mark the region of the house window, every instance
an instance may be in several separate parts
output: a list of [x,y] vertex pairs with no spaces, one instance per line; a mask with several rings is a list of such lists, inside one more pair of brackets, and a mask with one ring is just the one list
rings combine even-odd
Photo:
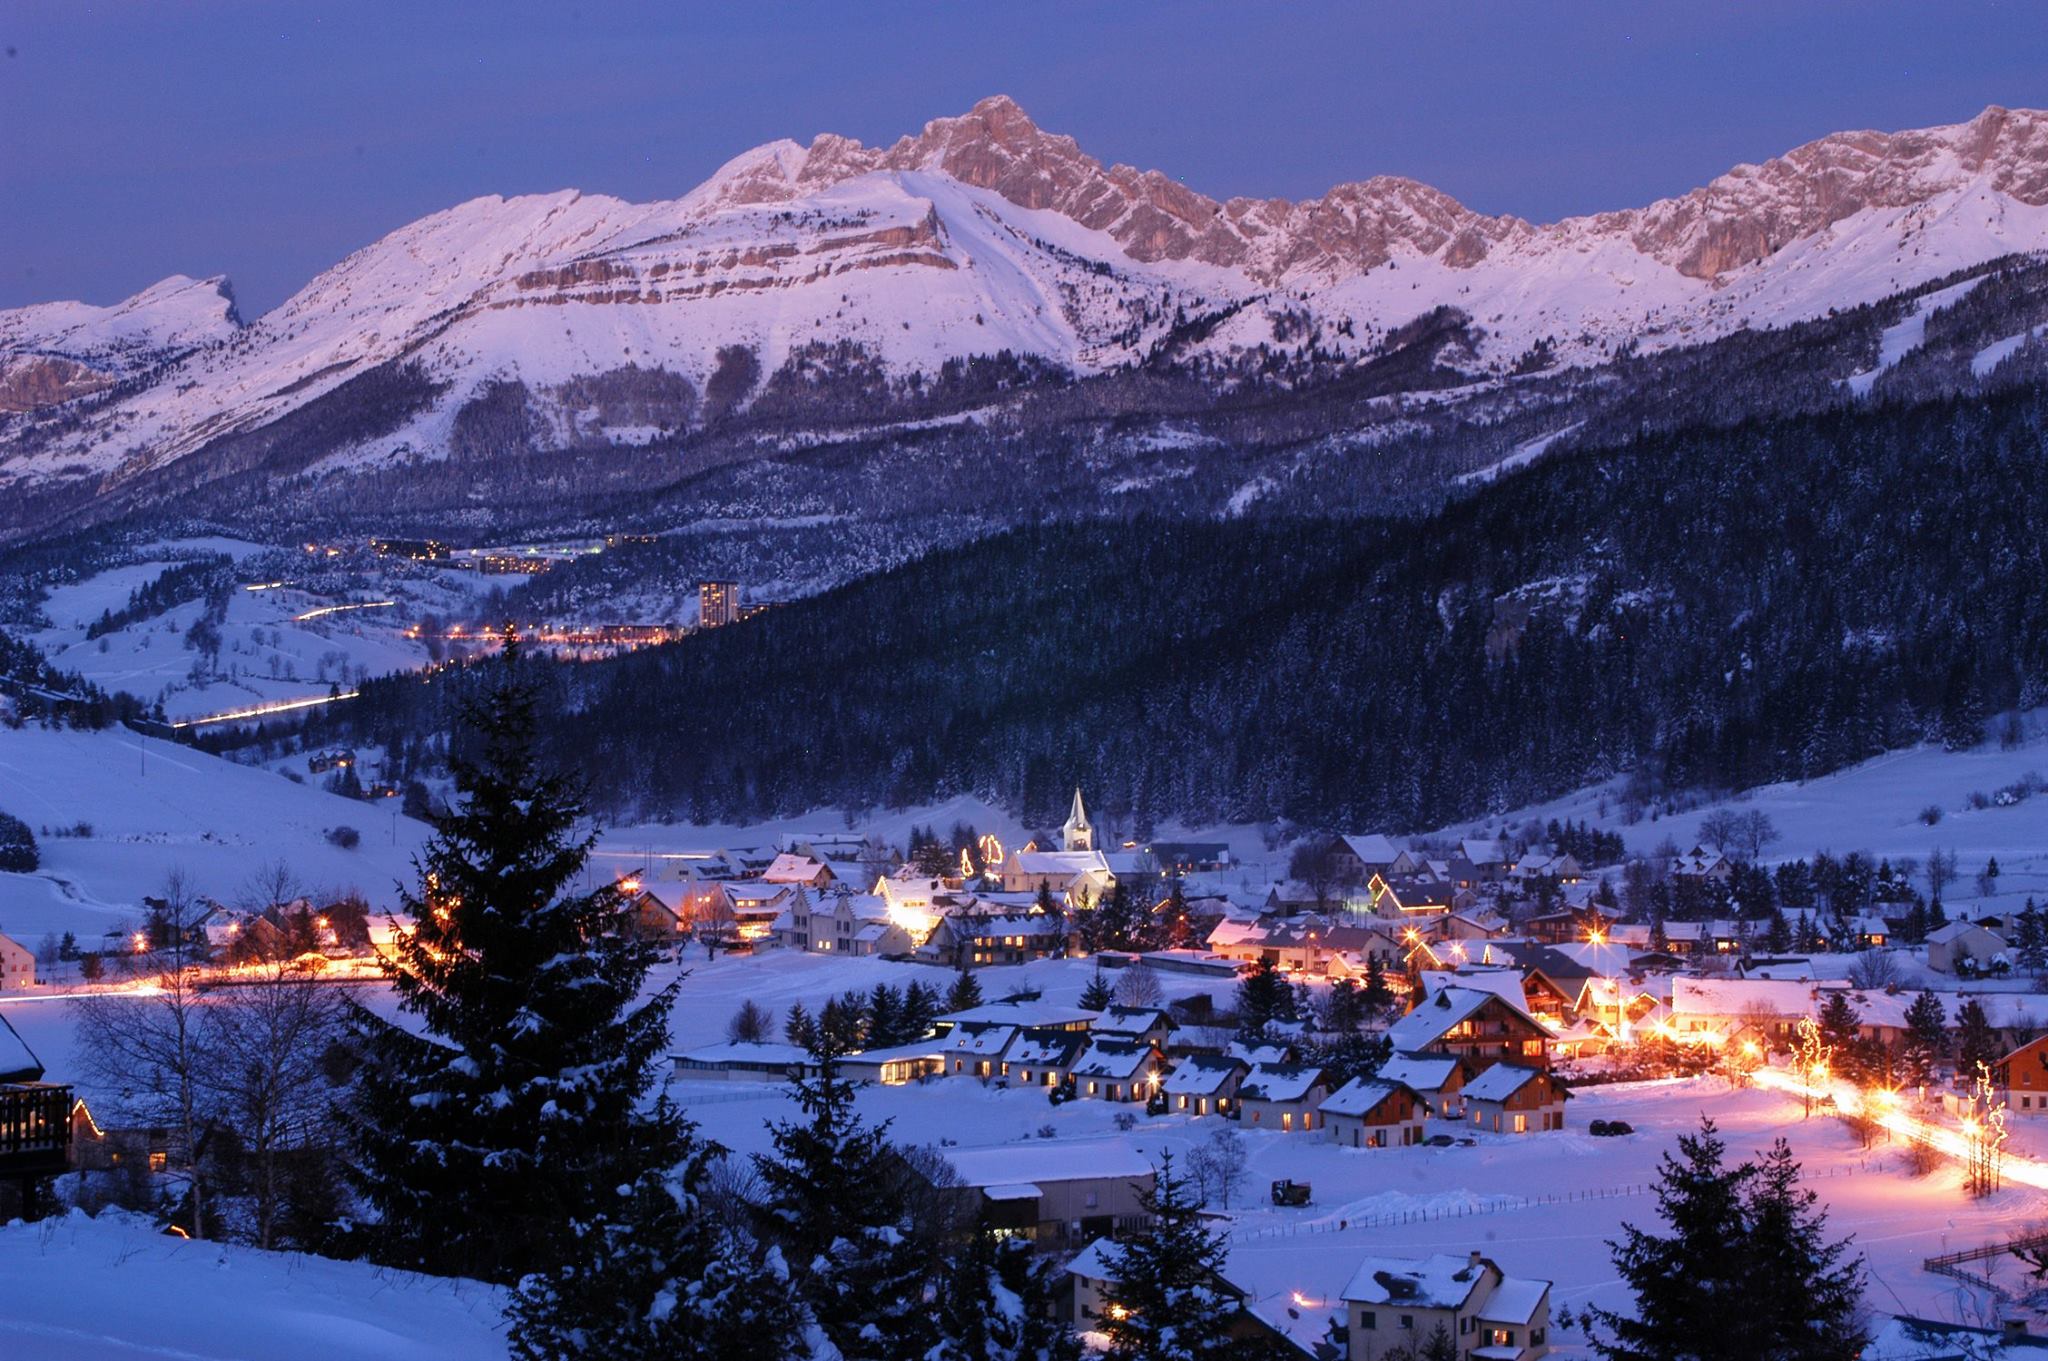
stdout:
[[1415,1325],[1414,1316],[1409,1314],[1403,1314],[1399,1316],[1399,1328],[1403,1330],[1413,1330]]
[[1517,1113],[1514,1117],[1514,1133],[1526,1133],[1528,1128],[1526,1115]]
[[1508,1347],[1515,1345],[1512,1330],[1495,1328],[1488,1333],[1488,1346]]
[[1086,1208],[1096,1208],[1098,1205],[1098,1192],[1092,1190],[1085,1193],[1084,1204]]
[[167,1153],[162,1151],[152,1151],[149,1155],[149,1170],[153,1173],[160,1173],[165,1171],[167,1167]]
[[1360,1318],[1360,1328],[1367,1330],[1376,1330],[1376,1311],[1361,1311]]
[[1293,1128],[1293,1116],[1291,1112],[1282,1112],[1283,1131],[1291,1131]]
[[1542,1055],[1544,1047],[1543,1040],[1527,1040],[1523,1042],[1522,1051],[1525,1056],[1538,1057]]

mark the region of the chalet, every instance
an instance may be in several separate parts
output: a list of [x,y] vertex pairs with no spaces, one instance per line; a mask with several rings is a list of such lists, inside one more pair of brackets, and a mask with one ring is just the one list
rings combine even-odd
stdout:
[[1561,884],[1577,884],[1584,878],[1584,871],[1579,862],[1569,854],[1547,855],[1539,853],[1532,853],[1518,860],[1509,877],[1525,882],[1549,878]]
[[1549,1032],[1522,1006],[1499,993],[1460,986],[1446,988],[1429,997],[1389,1027],[1388,1037],[1396,1051],[1441,1054],[1462,1058],[1475,1072],[1503,1060],[1547,1068],[1549,1061]]
[[919,951],[921,956],[959,968],[1014,964],[1066,954],[1070,929],[1064,914],[1033,912],[999,915],[966,910],[944,917],[939,921]]
[[842,893],[821,895],[814,904],[807,894],[799,893],[789,912],[777,920],[777,935],[789,946],[814,952],[856,956],[908,955],[914,946],[909,933],[893,919],[887,902],[878,895]]
[[1332,1141],[1343,1147],[1372,1148],[1421,1144],[1428,1110],[1420,1097],[1400,1082],[1355,1078],[1325,1099],[1319,1110]]
[[1463,1089],[1468,1075],[1465,1063],[1457,1057],[1430,1054],[1422,1055],[1396,1052],[1384,1062],[1376,1076],[1379,1081],[1399,1084],[1414,1092],[1435,1116],[1454,1119],[1461,1118],[1463,1109]]
[[1160,1089],[1171,1111],[1197,1116],[1228,1113],[1249,1067],[1242,1061],[1226,1055],[1196,1054],[1180,1058]]
[[1483,942],[1507,936],[1511,923],[1490,909],[1469,907],[1444,915],[1433,924],[1439,939],[1450,941]]
[[66,1172],[72,1163],[74,1107],[82,1111],[82,1103],[75,1103],[70,1086],[43,1082],[44,1067],[5,1018],[0,1015],[0,1222],[14,1218],[35,1219],[42,1213],[37,1190],[47,1178]]
[[1370,1257],[1361,1262],[1341,1295],[1347,1307],[1348,1361],[1379,1361],[1383,1357],[1417,1355],[1439,1328],[1452,1340],[1459,1359],[1481,1357],[1488,1361],[1533,1361],[1548,1354],[1550,1281],[1506,1277],[1495,1263],[1475,1251],[1463,1258],[1444,1253],[1421,1259]]
[[973,1076],[984,1080],[1000,1076],[1003,1056],[1018,1034],[1016,1026],[984,1022],[967,1022],[943,1027],[938,1041],[945,1073],[955,1076]]
[[672,942],[682,939],[691,923],[684,907],[685,895],[679,886],[662,885],[652,886],[630,878],[620,885],[631,915],[627,931],[640,939],[658,943]]
[[797,1046],[778,1043],[730,1042],[689,1051],[672,1057],[673,1078],[684,1081],[781,1082],[812,1071],[815,1067],[806,1051]]
[[[1157,1048],[1164,1049],[1175,1026],[1170,1016],[1162,1009],[1113,1005],[1103,1010],[1089,1031],[1096,1037],[1125,1039],[1150,1044]],[[1143,969],[1146,965],[1136,964],[1128,967]]]
[[1020,1027],[1050,1028],[1085,1032],[1090,1030],[1100,1013],[1076,1007],[1064,1007],[1033,1000],[1001,1001],[943,1014],[936,1018],[937,1022],[955,1024],[993,1023]]
[[0,935],[0,993],[28,990],[34,987],[36,979],[36,961],[33,953],[26,947],[4,935]]
[[1392,880],[1376,877],[1368,885],[1367,898],[1369,914],[1391,921],[1418,922],[1447,915],[1476,904],[1477,896],[1437,880],[1414,877]]
[[793,907],[803,890],[796,886],[755,881],[728,881],[720,884],[710,920],[700,922],[698,935],[716,940],[726,948],[741,945],[751,947],[772,943],[778,918]]
[[1696,845],[1689,853],[1677,857],[1670,866],[1670,872],[1674,878],[1718,882],[1724,882],[1732,876],[1734,864],[1724,856]]
[[1152,1189],[1157,1178],[1153,1165],[1124,1140],[1027,1142],[980,1148],[949,1147],[941,1151],[957,1179],[954,1184],[977,1202],[973,1208],[986,1214],[993,1229],[1047,1244],[1076,1244],[1095,1238],[1136,1232],[1147,1223],[1141,1196]]
[[1291,1132],[1308,1132],[1320,1127],[1319,1110],[1329,1093],[1329,1080],[1324,1070],[1313,1064],[1258,1064],[1243,1079],[1237,1092],[1241,1118],[1245,1124]]
[[1807,981],[1721,977],[1699,978],[1681,976],[1671,979],[1671,1024],[1678,1036],[1716,1037],[1725,1040],[1744,1030],[1752,1031],[1765,1043],[1782,1049],[1792,1044],[1798,1021],[1815,1015],[1815,985]]
[[1292,1062],[1296,1052],[1293,1045],[1285,1042],[1265,1039],[1248,1042],[1241,1039],[1233,1039],[1227,1045],[1224,1052],[1229,1056],[1239,1059],[1251,1067],[1279,1065]]
[[1165,1065],[1158,1052],[1148,1044],[1124,1040],[1091,1038],[1087,1047],[1071,1065],[1069,1079],[1077,1095],[1114,1101],[1143,1102],[1156,1093],[1164,1073]]
[[2025,1115],[2048,1116],[2048,1035],[2032,1040],[2005,1055],[1992,1068],[1992,1081],[2003,1093],[2009,1111]]
[[1968,975],[1987,971],[1996,960],[2007,954],[2007,941],[2003,936],[1976,923],[1956,920],[1926,935],[1927,964],[1932,970],[1953,975]]
[[1375,834],[1339,836],[1334,838],[1325,851],[1325,857],[1338,879],[1344,882],[1364,884],[1374,877],[1392,874],[1395,862],[1404,854],[1387,836]]
[[1462,857],[1478,871],[1483,882],[1498,882],[1512,872],[1515,862],[1508,845],[1504,840],[1465,839],[1460,842],[1459,849]]
[[1462,1093],[1467,1118],[1474,1126],[1495,1132],[1522,1133],[1563,1129],[1564,1103],[1568,1095],[1562,1084],[1546,1069],[1526,1067],[1499,1062],[1466,1083]]
[[838,882],[831,869],[822,862],[791,852],[784,852],[776,856],[761,877],[762,883],[799,886],[815,891],[820,891]]
[[1088,1046],[1089,1036],[1085,1031],[1032,1027],[1020,1030],[1003,1054],[999,1070],[1005,1080],[1026,1087],[1058,1087],[1066,1082],[1076,1061]]
[[1026,850],[1013,852],[1000,865],[998,875],[1003,891],[1022,893],[1047,892],[1066,905],[1078,906],[1101,901],[1114,888],[1114,876],[1108,861],[1101,852],[1090,849],[1047,851]]

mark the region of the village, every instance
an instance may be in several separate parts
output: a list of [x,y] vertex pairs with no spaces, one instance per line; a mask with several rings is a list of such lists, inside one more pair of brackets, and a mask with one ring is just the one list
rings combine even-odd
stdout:
[[[1304,1356],[1403,1357],[1442,1326],[1463,1357],[1536,1358],[1573,1345],[1570,1305],[1588,1292],[1543,1256],[1430,1234],[1432,1251],[1407,1257],[1366,1250],[1388,1225],[1513,1214],[1643,1192],[1650,1168],[1637,1161],[1631,1188],[1546,1171],[1545,1141],[1644,1147],[1697,1092],[1826,1124],[1841,1142],[1920,1175],[1951,1169],[1958,1203],[1988,1205],[2005,1187],[2048,1188],[2048,1140],[2029,1139],[2028,1117],[2048,1114],[2048,997],[2033,990],[2045,942],[2034,910],[1935,925],[1917,892],[1836,912],[1853,887],[1759,915],[1737,905],[1761,877],[1796,893],[1801,873],[1759,869],[1756,827],[1660,862],[1598,863],[1609,844],[1566,826],[1549,846],[1478,840],[1409,849],[1382,835],[1315,838],[1295,848],[1288,877],[1252,892],[1225,842],[1106,843],[1078,789],[1059,833],[1011,850],[990,834],[916,832],[898,849],[861,834],[780,833],[770,845],[660,853],[614,880],[635,934],[714,986],[675,1014],[668,1093],[740,1148],[793,1081],[818,1078],[821,1033],[833,1036],[831,1068],[942,1157],[935,1184],[1004,1232],[1064,1261],[1060,1315],[1085,1335],[1116,1303],[1105,1252],[1144,1225],[1160,1151],[1176,1152],[1246,1273],[1218,1285],[1242,1304],[1240,1327]],[[104,942],[0,940],[0,1003],[47,993],[147,991],[168,962],[187,961],[216,989],[271,970],[374,997],[395,923],[356,898],[288,896],[264,906],[152,900],[134,930]],[[38,1054],[66,1052],[56,1008],[0,1007],[0,1099],[17,1109],[16,1162],[37,1142],[82,1181],[164,1174],[183,1156],[176,1131],[104,1120]],[[2002,1327],[2022,1337],[2031,1290],[1985,1263],[2037,1247],[2006,1209],[1986,1222],[1977,1265],[1919,1264],[1939,1291],[1968,1289],[1977,1313],[1901,1310],[1900,1329]],[[1504,1162],[1497,1187],[1456,1207],[1358,1190],[1412,1156]],[[1268,1262],[1267,1238],[1330,1234],[1312,1271],[1297,1254]],[[1868,868],[1867,896],[1897,883],[1890,865]]]

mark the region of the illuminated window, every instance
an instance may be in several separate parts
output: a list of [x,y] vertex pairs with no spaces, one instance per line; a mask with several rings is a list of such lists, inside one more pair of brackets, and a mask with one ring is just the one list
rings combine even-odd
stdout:
[[149,1170],[154,1173],[159,1173],[165,1171],[167,1167],[167,1153],[160,1151],[152,1151],[149,1156]]
[[1523,1114],[1516,1114],[1514,1117],[1514,1132],[1519,1133],[1523,1133],[1527,1132],[1527,1116]]

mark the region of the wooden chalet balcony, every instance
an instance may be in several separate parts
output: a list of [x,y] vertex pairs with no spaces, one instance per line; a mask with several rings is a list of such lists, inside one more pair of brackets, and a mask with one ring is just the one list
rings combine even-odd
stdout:
[[68,1170],[71,1146],[71,1112],[74,1097],[70,1086],[38,1083],[30,1084],[0,1084],[0,1178],[28,1178],[60,1174]]

